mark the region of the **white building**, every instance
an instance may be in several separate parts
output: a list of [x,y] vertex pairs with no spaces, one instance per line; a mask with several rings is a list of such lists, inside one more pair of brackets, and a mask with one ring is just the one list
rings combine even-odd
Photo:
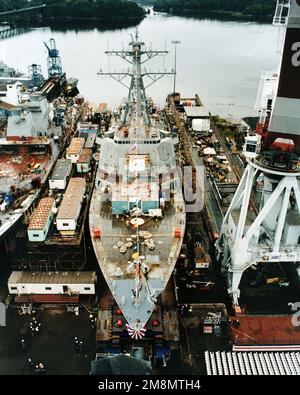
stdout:
[[72,169],[72,164],[71,160],[67,159],[58,159],[52,174],[49,179],[49,185],[50,189],[55,190],[55,189],[60,190],[65,190],[65,189],[67,185],[67,181]]
[[54,212],[55,200],[51,197],[47,197],[42,199],[41,199],[31,218],[29,226],[27,231],[29,242],[40,242],[45,241],[53,218]]
[[64,196],[60,207],[58,213],[56,220],[57,228],[63,236],[73,236],[76,230],[77,224],[81,209],[83,200],[85,194],[86,188],[86,180],[83,178],[71,178]]
[[211,131],[211,126],[210,113],[206,110],[204,106],[185,106],[184,109],[189,125],[191,126],[194,131],[204,132],[208,132]]
[[85,139],[83,138],[73,138],[69,146],[66,151],[66,158],[71,160],[73,164],[74,163],[77,163],[79,159],[80,155],[85,144]]
[[20,81],[11,81],[10,83],[6,82],[3,81],[0,85],[0,93],[1,101],[8,103],[14,106],[18,106],[21,103],[22,99],[22,90],[24,86]]
[[30,272],[14,271],[11,275],[8,281],[8,285],[9,293],[15,295],[60,295],[58,294],[67,295],[95,295],[95,285],[97,281],[97,277],[95,272]]

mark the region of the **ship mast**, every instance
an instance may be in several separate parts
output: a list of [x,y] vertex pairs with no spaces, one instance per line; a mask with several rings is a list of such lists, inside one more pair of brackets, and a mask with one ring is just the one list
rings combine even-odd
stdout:
[[[131,36],[130,48],[126,50],[118,50],[106,51],[105,53],[110,56],[117,56],[130,64],[131,66],[127,71],[121,72],[105,72],[99,71],[97,75],[108,76],[112,78],[128,89],[128,96],[124,113],[121,121],[123,125],[129,124],[132,114],[136,120],[143,118],[146,125],[151,125],[149,108],[147,104],[146,89],[162,78],[167,75],[174,75],[174,71],[169,72],[165,70],[165,71],[152,72],[142,69],[142,65],[155,57],[168,54],[168,51],[152,50],[145,49],[145,43],[139,40],[138,30],[136,28],[135,36]],[[150,81],[145,87],[144,83],[144,77],[148,77]],[[132,80],[128,86],[124,80],[128,77]]]

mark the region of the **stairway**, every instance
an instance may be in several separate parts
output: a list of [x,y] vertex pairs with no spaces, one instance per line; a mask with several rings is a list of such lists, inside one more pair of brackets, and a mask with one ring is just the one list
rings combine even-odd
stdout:
[[288,17],[290,6],[290,0],[277,0],[277,4],[275,14],[273,21],[273,25],[278,26],[282,26],[286,25]]

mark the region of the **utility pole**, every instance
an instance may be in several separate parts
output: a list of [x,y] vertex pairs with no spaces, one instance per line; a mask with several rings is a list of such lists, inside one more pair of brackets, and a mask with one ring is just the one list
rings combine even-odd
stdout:
[[174,40],[171,42],[175,47],[175,51],[174,68],[174,82],[173,93],[176,93],[176,83],[177,67],[177,45],[181,43],[179,40]]

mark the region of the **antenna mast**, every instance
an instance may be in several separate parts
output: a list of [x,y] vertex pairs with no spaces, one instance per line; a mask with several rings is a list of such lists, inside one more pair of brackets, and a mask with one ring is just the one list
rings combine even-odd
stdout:
[[[167,75],[174,75],[173,71],[169,72],[165,71],[161,72],[149,72],[146,70],[142,71],[142,65],[157,56],[162,56],[168,54],[168,51],[150,50],[145,49],[145,43],[139,40],[138,30],[136,28],[135,36],[131,35],[130,49],[117,51],[113,50],[104,52],[110,56],[117,56],[130,64],[131,66],[126,72],[105,72],[99,71],[98,75],[111,77],[129,90],[126,106],[122,122],[125,126],[129,121],[130,106],[136,109],[134,114],[137,119],[142,117],[145,121],[145,124],[150,125],[150,116],[147,104],[146,89],[162,78]],[[149,84],[145,86],[143,81],[144,77],[148,77],[150,80]],[[130,85],[125,84],[125,80],[129,76],[131,80]]]

